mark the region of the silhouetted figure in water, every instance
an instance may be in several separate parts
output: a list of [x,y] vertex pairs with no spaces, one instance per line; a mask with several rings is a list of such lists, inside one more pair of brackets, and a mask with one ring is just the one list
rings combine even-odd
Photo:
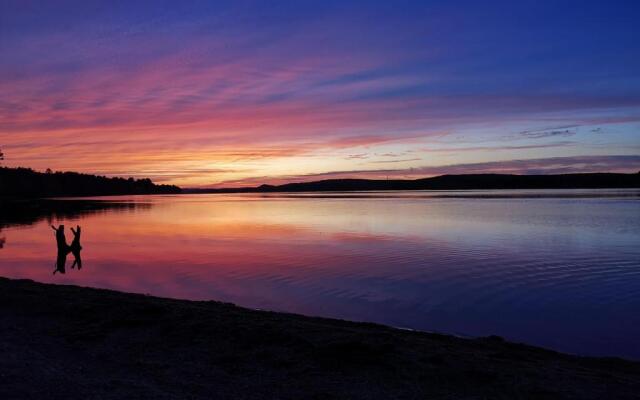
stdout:
[[53,225],[51,226],[55,233],[57,248],[57,256],[54,273],[59,272],[63,274],[66,272],[66,260],[69,253],[74,254],[74,261],[71,268],[75,268],[76,264],[78,266],[78,270],[82,268],[82,264],[81,253],[82,247],[80,243],[81,231],[81,227],[77,224],[76,229],[70,228],[74,236],[71,246],[67,244],[64,229],[64,225],[60,225],[57,229]]
[[82,247],[80,244],[81,227],[78,224],[75,231],[73,227],[71,230],[74,236],[73,240],[69,248],[70,252],[74,255],[74,261],[71,266],[72,270],[77,264],[79,271],[82,267],[81,253]]
[[66,262],[67,256],[70,250],[67,244],[64,229],[64,225],[60,224],[58,228],[57,228],[52,225],[51,228],[55,231],[55,235],[57,247],[57,256],[56,260],[55,269],[53,273],[59,272],[63,274],[66,272]]
[[63,250],[67,251],[69,246],[67,245],[66,238],[64,230],[64,225],[60,224],[58,228],[55,228],[52,224],[51,227],[55,232],[56,241],[58,250],[59,253],[62,249]]

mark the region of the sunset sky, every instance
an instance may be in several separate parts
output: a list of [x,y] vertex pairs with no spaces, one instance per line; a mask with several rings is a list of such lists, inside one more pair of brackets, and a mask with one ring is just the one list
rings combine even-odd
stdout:
[[0,2],[0,147],[5,154],[4,165],[137,177],[184,186],[236,186],[342,177],[413,178],[449,173],[501,172],[508,173],[543,173],[603,171],[636,172],[640,169],[640,1],[477,1],[172,1],[76,1],[4,1]]

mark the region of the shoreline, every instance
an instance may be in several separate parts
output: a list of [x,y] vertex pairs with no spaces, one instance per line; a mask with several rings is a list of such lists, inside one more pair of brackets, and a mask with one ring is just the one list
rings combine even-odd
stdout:
[[182,398],[264,399],[333,398],[376,399],[398,398],[595,399],[601,398],[636,399],[640,396],[640,362],[614,358],[598,358],[570,355],[523,344],[510,343],[498,337],[468,338],[388,327],[381,325],[248,309],[221,302],[179,300],[90,288],[37,283],[29,280],[12,280],[0,277],[0,344],[3,354],[0,361],[0,397],[8,399],[65,398],[98,398],[102,399],[141,398],[175,399]]

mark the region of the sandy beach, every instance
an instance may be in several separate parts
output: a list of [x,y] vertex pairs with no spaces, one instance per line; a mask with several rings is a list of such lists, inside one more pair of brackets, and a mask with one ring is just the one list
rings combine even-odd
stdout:
[[441,399],[634,399],[640,397],[640,363],[620,359],[578,357],[505,341],[498,337],[465,339],[444,335],[407,331],[377,325],[245,309],[226,303],[176,300],[97,289],[42,284],[31,281],[0,278],[0,343],[3,355],[0,359],[0,398],[7,399],[186,399],[392,399],[436,398]]

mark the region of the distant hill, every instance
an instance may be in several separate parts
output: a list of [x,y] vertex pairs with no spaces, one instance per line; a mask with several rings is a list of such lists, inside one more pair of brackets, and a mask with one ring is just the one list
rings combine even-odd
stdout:
[[193,189],[184,189],[190,193],[222,193],[245,192],[306,192],[329,191],[372,191],[395,190],[452,190],[515,189],[575,189],[582,188],[586,189],[605,188],[640,188],[640,174],[598,173],[587,173],[583,174],[529,175],[487,174],[449,175],[411,180],[378,180],[356,179],[337,179],[316,181],[300,183],[290,183],[276,186],[272,185],[262,185],[258,187],[246,188]]
[[0,172],[0,196],[7,197],[42,197],[123,195],[136,194],[172,194],[181,192],[180,187],[168,185],[156,185],[149,179],[115,178],[70,172],[62,172],[42,173],[26,168],[11,168],[1,167]]

